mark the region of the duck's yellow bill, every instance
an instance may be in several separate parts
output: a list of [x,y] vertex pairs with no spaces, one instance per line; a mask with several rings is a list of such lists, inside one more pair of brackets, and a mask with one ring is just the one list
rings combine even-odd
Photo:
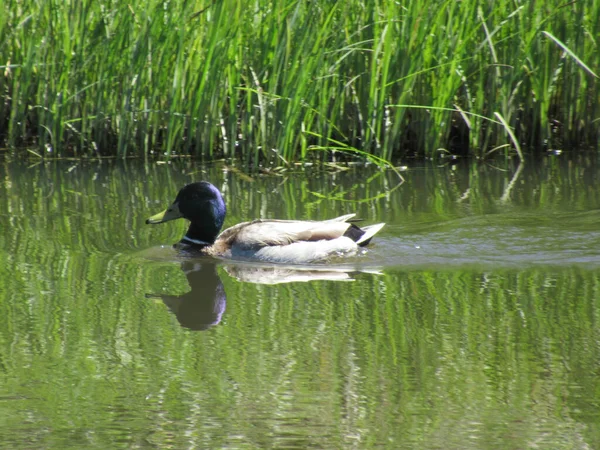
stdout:
[[157,224],[184,217],[181,214],[177,203],[175,203],[167,209],[151,217],[146,220],[146,224]]

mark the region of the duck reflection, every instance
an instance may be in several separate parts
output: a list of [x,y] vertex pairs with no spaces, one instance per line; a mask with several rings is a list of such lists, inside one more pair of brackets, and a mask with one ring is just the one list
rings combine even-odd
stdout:
[[352,281],[351,271],[344,269],[335,270],[331,268],[311,268],[276,266],[262,266],[250,263],[246,264],[242,263],[225,265],[224,268],[227,273],[239,281],[258,284],[278,284],[296,282],[304,282],[321,280],[334,281]]
[[[146,294],[146,298],[160,298],[176,317],[182,327],[197,331],[206,330],[219,323],[226,308],[226,293],[222,282],[217,270],[218,261],[208,259],[184,261],[180,268],[184,272],[191,290],[183,295]],[[275,284],[321,280],[334,281],[353,281],[352,274],[359,272],[355,268],[350,269],[314,268],[289,267],[268,265],[262,266],[251,263],[228,263],[222,266],[227,274],[241,282],[260,284]]]
[[182,327],[197,331],[206,330],[220,322],[226,307],[226,296],[224,287],[218,275],[215,262],[205,261],[187,261],[182,263],[181,268],[185,275],[191,290],[183,295],[149,295],[145,297],[160,298],[176,317]]

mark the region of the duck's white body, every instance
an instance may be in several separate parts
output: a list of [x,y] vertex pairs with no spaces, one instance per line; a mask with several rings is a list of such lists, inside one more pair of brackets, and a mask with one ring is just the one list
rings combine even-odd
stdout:
[[[385,224],[378,224],[365,227],[361,229],[364,233],[357,242],[344,234],[353,225],[347,221],[356,215],[349,214],[325,221],[258,220],[239,224],[226,230],[218,236],[214,246],[218,256],[241,260],[250,260],[283,264],[302,264],[326,261],[334,257],[342,257],[353,256],[357,254],[362,243],[367,241],[382,228]],[[217,248],[220,241],[225,244],[223,249]]]

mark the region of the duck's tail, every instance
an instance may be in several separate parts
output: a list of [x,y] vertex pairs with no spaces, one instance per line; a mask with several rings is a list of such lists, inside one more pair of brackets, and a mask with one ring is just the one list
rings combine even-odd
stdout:
[[364,233],[360,238],[360,239],[356,241],[358,246],[364,246],[368,245],[372,237],[382,229],[385,225],[385,223],[378,223],[361,228]]
[[355,241],[357,245],[361,246],[365,246],[369,244],[372,237],[384,227],[384,223],[375,224],[367,226],[360,228],[352,223],[343,235],[348,237]]

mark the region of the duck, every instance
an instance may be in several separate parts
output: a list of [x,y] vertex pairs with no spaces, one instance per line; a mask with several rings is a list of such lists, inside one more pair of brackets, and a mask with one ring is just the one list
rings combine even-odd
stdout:
[[222,194],[214,185],[207,181],[201,181],[188,184],[181,188],[172,204],[165,210],[147,219],[146,224],[159,224],[181,218],[187,219],[190,223],[188,230],[179,243],[174,246],[180,250],[225,259],[285,264],[309,264],[326,262],[336,257],[356,256],[386,224],[382,223],[361,227],[356,225],[355,213],[320,221],[300,220],[260,219],[243,222],[221,231],[225,220],[227,209]]

